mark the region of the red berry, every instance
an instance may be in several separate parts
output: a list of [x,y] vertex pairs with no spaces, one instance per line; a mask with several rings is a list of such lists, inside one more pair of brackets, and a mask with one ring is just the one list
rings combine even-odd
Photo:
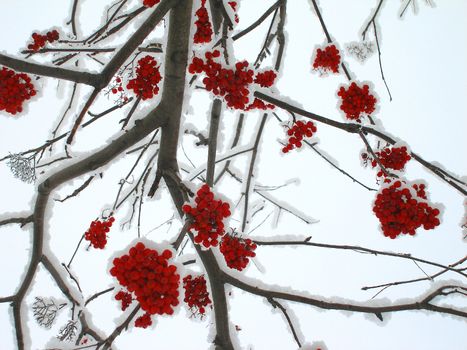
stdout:
[[143,0],[143,5],[146,7],[152,7],[160,2],[160,0]]

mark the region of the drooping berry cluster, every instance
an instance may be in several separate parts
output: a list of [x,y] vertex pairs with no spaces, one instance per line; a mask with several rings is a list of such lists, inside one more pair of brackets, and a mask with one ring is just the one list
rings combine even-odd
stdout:
[[177,269],[175,265],[170,265],[168,261],[172,256],[171,250],[164,250],[160,255],[156,250],[148,248],[142,243],[138,242],[134,247],[130,248],[129,253],[117,258],[113,259],[113,266],[110,271],[111,275],[117,278],[120,285],[126,287],[129,292],[134,294],[142,309],[150,314],[157,314],[161,315],[166,314],[172,315],[174,311],[173,307],[179,304],[178,298],[179,294],[178,288],[180,283],[180,277],[177,273]]
[[205,314],[205,307],[212,303],[209,297],[209,294],[207,290],[206,281],[204,275],[193,277],[192,275],[188,275],[183,278],[183,285],[185,292],[185,296],[184,300],[188,305],[195,315],[196,311],[197,312],[202,315]]
[[[375,153],[384,168],[393,170],[402,171],[407,163],[411,158],[407,151],[407,147],[402,146],[400,147],[385,147],[380,151]],[[365,162],[371,161],[371,166],[374,168],[379,165],[377,160],[371,158],[367,153],[363,153],[362,157]],[[383,170],[379,170],[377,174],[378,177],[387,177]]]
[[[373,211],[379,220],[385,236],[394,239],[400,234],[407,234],[414,235],[417,228],[421,226],[426,230],[432,229],[440,224],[438,216],[440,214],[439,210],[428,205],[425,200],[426,196],[424,190],[425,187],[422,183],[412,187],[416,190],[417,195],[413,194],[408,187],[404,186],[402,182],[398,180],[388,187],[383,189],[377,196],[374,204]],[[419,192],[421,196],[417,196]]]
[[33,33],[32,35],[33,43],[28,45],[28,49],[33,51],[37,51],[46,45],[47,42],[52,43],[58,40],[59,38],[59,32],[56,30],[51,30],[53,31],[49,31],[44,35],[42,35],[38,33]]
[[317,132],[317,129],[313,122],[309,121],[305,123],[299,120],[294,123],[292,127],[287,130],[287,134],[289,137],[288,144],[282,148],[282,152],[287,153],[295,148],[300,148],[302,145],[302,141],[304,137],[312,137],[313,133]]
[[110,230],[110,226],[111,227],[115,219],[112,217],[110,217],[106,220],[101,221],[99,220],[92,221],[90,226],[88,230],[86,231],[85,235],[85,239],[92,244],[94,248],[104,249],[107,242],[107,234]]
[[339,66],[341,61],[341,57],[338,50],[335,45],[329,45],[322,49],[318,48],[316,52],[315,59],[313,65],[313,69],[319,71],[323,74],[328,72],[339,73]]
[[360,119],[364,114],[369,115],[375,111],[375,105],[377,101],[375,97],[371,94],[369,90],[369,86],[365,84],[363,87],[358,86],[355,82],[352,82],[348,89],[341,87],[338,93],[342,100],[340,108],[345,114],[347,119],[354,120],[360,123]]
[[0,70],[0,111],[5,110],[6,112],[14,115],[19,112],[22,112],[23,108],[22,106],[24,101],[29,99],[36,94],[36,90],[31,82],[31,78],[25,73],[18,73],[5,67]]
[[160,2],[160,0],[143,0],[143,5],[146,7],[152,7]]
[[146,312],[146,313],[139,317],[135,320],[135,327],[144,328],[144,329],[152,325],[152,323],[151,314],[150,314]]
[[194,43],[207,43],[211,41],[213,33],[212,28],[211,21],[210,23],[208,12],[205,6],[206,0],[201,0],[201,7],[197,10],[195,14],[197,18],[195,22],[197,29],[194,35]]
[[235,22],[238,23],[239,23],[239,18],[236,12],[237,12],[237,5],[238,5],[236,1],[229,1],[228,4],[232,9],[235,13]]
[[124,311],[128,308],[128,306],[132,303],[133,299],[131,294],[122,290],[115,295],[115,299],[119,301],[121,301],[121,310]]
[[229,204],[220,200],[216,200],[208,185],[204,184],[197,192],[197,196],[195,199],[196,207],[193,207],[187,204],[183,206],[184,213],[191,216],[193,222],[188,229],[198,231],[194,238],[195,243],[201,244],[206,248],[213,246],[217,246],[219,242],[218,238],[225,234],[223,219],[229,217],[231,214]]
[[158,84],[162,79],[157,62],[152,56],[147,55],[138,61],[138,65],[136,69],[136,78],[130,80],[127,85],[127,89],[132,89],[136,95],[144,100],[149,99],[158,94],[159,90]]
[[254,257],[257,255],[254,251],[257,246],[249,239],[244,239],[234,236],[229,235],[225,235],[222,240],[220,247],[220,250],[223,255],[228,267],[241,271],[247,266],[249,261],[249,257]]
[[259,73],[254,77],[255,74],[253,70],[248,68],[249,64],[247,61],[237,62],[234,69],[224,67],[214,60],[220,57],[220,53],[217,49],[213,51],[205,53],[206,63],[202,58],[194,57],[188,69],[191,74],[200,73],[204,72],[206,76],[203,80],[206,89],[215,95],[224,97],[229,107],[237,109],[250,110],[255,107],[258,108],[273,108],[273,105],[256,102],[250,103],[249,96],[250,92],[249,88],[252,83],[262,84],[268,87],[272,85],[276,76],[275,72],[269,71]]

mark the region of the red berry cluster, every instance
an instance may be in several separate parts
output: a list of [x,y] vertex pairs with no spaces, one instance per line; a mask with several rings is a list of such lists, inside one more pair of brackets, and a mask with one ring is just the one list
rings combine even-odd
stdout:
[[319,70],[322,74],[330,71],[334,73],[339,73],[339,66],[341,61],[341,57],[338,50],[335,45],[329,45],[323,49],[318,48],[316,52],[316,56],[313,65],[313,70]]
[[111,90],[113,94],[116,94],[123,91],[122,80],[118,75],[115,79],[115,84],[112,88]]
[[[229,1],[228,3],[234,12],[238,11],[237,10],[237,5],[238,5],[236,1]],[[235,12],[235,22],[238,23],[239,23],[239,18],[237,14]]]
[[250,92],[248,88],[255,80],[268,86],[272,85],[276,76],[273,71],[258,73],[254,78],[254,70],[248,69],[249,63],[246,61],[235,63],[235,69],[226,68],[214,60],[220,57],[220,53],[217,49],[212,52],[205,52],[206,63],[200,58],[194,57],[188,69],[191,74],[200,73],[204,72],[206,76],[203,80],[204,85],[208,91],[212,91],[217,96],[223,96],[229,107],[242,110],[253,109],[252,105],[259,106],[264,106],[269,109],[271,105],[262,104],[258,102],[249,104],[249,96]]
[[300,148],[302,145],[302,141],[304,137],[312,137],[313,133],[317,132],[317,129],[313,122],[309,121],[305,123],[299,120],[294,123],[292,127],[288,129],[287,134],[289,137],[288,144],[282,148],[282,152],[287,153],[295,148]]
[[240,271],[244,269],[247,265],[249,261],[249,257],[254,257],[257,255],[254,251],[257,246],[249,239],[244,239],[229,235],[225,235],[223,238],[220,246],[220,250],[223,255],[228,267],[236,269]]
[[121,307],[122,311],[125,311],[131,303],[132,303],[133,299],[131,294],[122,290],[115,295],[115,299],[121,301]]
[[207,290],[206,281],[203,275],[198,276],[193,278],[192,274],[187,276],[183,278],[183,286],[185,290],[185,296],[184,300],[188,305],[192,311],[198,312],[202,315],[205,314],[205,307],[212,303]]
[[31,78],[25,73],[18,73],[5,67],[0,70],[0,111],[5,110],[7,113],[14,114],[23,110],[22,105],[24,101],[29,99],[37,93],[31,82]]
[[343,87],[341,87],[338,93],[342,100],[340,108],[345,114],[347,119],[355,120],[360,123],[360,117],[364,114],[370,115],[375,109],[376,99],[369,91],[369,86],[365,84],[363,87],[360,87],[353,81],[347,90]]
[[85,234],[85,239],[92,244],[94,248],[104,249],[107,242],[107,234],[110,230],[110,226],[111,227],[115,219],[112,217],[110,217],[106,220],[102,221],[98,220],[92,221],[90,226],[88,230]]
[[197,29],[194,35],[194,43],[207,43],[211,41],[213,33],[211,24],[209,18],[208,12],[205,6],[206,0],[201,0],[201,7],[197,10],[195,14],[198,18],[195,22]]
[[144,328],[144,329],[152,325],[152,321],[151,316],[150,314],[146,312],[146,313],[139,317],[135,320],[135,327]]
[[136,95],[140,97],[144,100],[149,99],[158,94],[159,88],[157,85],[162,79],[157,62],[152,56],[147,55],[138,61],[138,65],[136,69],[136,78],[130,80],[127,85],[127,89],[132,89]]
[[271,104],[267,104],[263,101],[257,98],[255,98],[252,103],[245,107],[244,111],[257,110],[261,110],[274,109],[275,107],[275,105]]
[[42,35],[37,33],[33,33],[32,35],[33,43],[28,45],[28,49],[33,51],[37,51],[41,48],[45,46],[47,42],[52,43],[57,40],[59,39],[59,34],[57,30],[54,30],[47,32],[46,35]]
[[[383,149],[379,152],[375,152],[381,164],[387,169],[399,170],[403,170],[406,164],[411,158],[407,151],[407,147],[403,146],[401,147],[387,147]],[[369,160],[371,161],[371,165],[374,169],[378,164],[377,160],[370,158],[367,153],[363,153],[362,157],[365,162]],[[387,175],[380,169],[377,174],[378,177],[384,177]]]
[[430,207],[425,201],[420,201],[417,199],[426,199],[424,191],[424,184],[413,186],[423,197],[414,196],[409,188],[403,186],[401,181],[395,181],[392,185],[382,190],[377,196],[374,204],[373,211],[379,220],[381,224],[384,235],[393,239],[400,234],[407,234],[414,235],[416,229],[423,225],[425,230],[433,229],[441,223],[437,217],[440,213],[438,209]]
[[266,71],[257,73],[255,77],[254,82],[262,87],[271,87],[274,83],[275,79],[278,75],[272,70],[268,70]]
[[146,248],[144,244],[140,242],[129,250],[129,253],[113,260],[113,266],[110,271],[111,275],[117,278],[121,286],[126,287],[128,291],[134,294],[142,309],[150,314],[173,314],[173,307],[179,304],[178,298],[179,294],[178,289],[180,282],[180,277],[177,273],[177,269],[175,265],[169,265],[168,261],[172,256],[171,250],[164,250],[161,255],[154,249]]
[[183,206],[183,211],[192,217],[193,222],[190,226],[189,230],[196,230],[197,234],[194,238],[195,243],[200,244],[207,248],[218,245],[218,237],[225,234],[223,219],[228,217],[231,215],[229,203],[214,199],[214,195],[207,184],[204,184],[197,192],[197,196],[195,199],[196,207],[192,207],[187,204]]
[[146,7],[152,7],[160,2],[160,0],[143,0],[143,5]]

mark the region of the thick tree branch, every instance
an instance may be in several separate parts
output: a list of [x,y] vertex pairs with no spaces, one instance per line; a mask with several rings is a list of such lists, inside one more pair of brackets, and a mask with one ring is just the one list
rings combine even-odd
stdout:
[[0,64],[15,70],[18,71],[37,75],[51,77],[75,82],[96,87],[99,85],[100,75],[98,74],[55,67],[33,63],[7,56],[3,54],[0,54]]

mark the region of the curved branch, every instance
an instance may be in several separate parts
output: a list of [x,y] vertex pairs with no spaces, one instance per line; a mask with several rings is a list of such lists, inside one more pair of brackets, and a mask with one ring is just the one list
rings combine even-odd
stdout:
[[223,275],[223,280],[227,283],[249,293],[267,298],[274,298],[286,300],[308,305],[323,309],[332,310],[350,311],[355,312],[371,314],[376,314],[379,318],[382,313],[391,312],[397,312],[413,310],[424,310],[442,313],[467,318],[467,312],[461,310],[438,306],[430,303],[434,298],[444,294],[444,289],[463,288],[458,286],[444,286],[439,288],[429,295],[419,301],[408,303],[384,306],[368,306],[355,304],[336,302],[331,302],[310,297],[302,296],[297,294],[275,291],[270,289],[266,289],[253,286],[234,277],[224,272]]
[[[387,142],[392,145],[396,144],[396,140],[386,134],[371,127],[361,125],[353,123],[344,123],[336,121],[302,109],[258,91],[255,91],[254,96],[262,100],[275,105],[278,107],[297,114],[347,132],[349,133],[358,134],[362,132],[373,135]],[[444,181],[464,195],[467,195],[467,190],[460,185],[465,185],[462,181],[457,179],[451,175],[445,175],[448,173],[441,168],[425,160],[420,156],[413,152],[411,152],[411,156],[421,164],[431,171]]]

